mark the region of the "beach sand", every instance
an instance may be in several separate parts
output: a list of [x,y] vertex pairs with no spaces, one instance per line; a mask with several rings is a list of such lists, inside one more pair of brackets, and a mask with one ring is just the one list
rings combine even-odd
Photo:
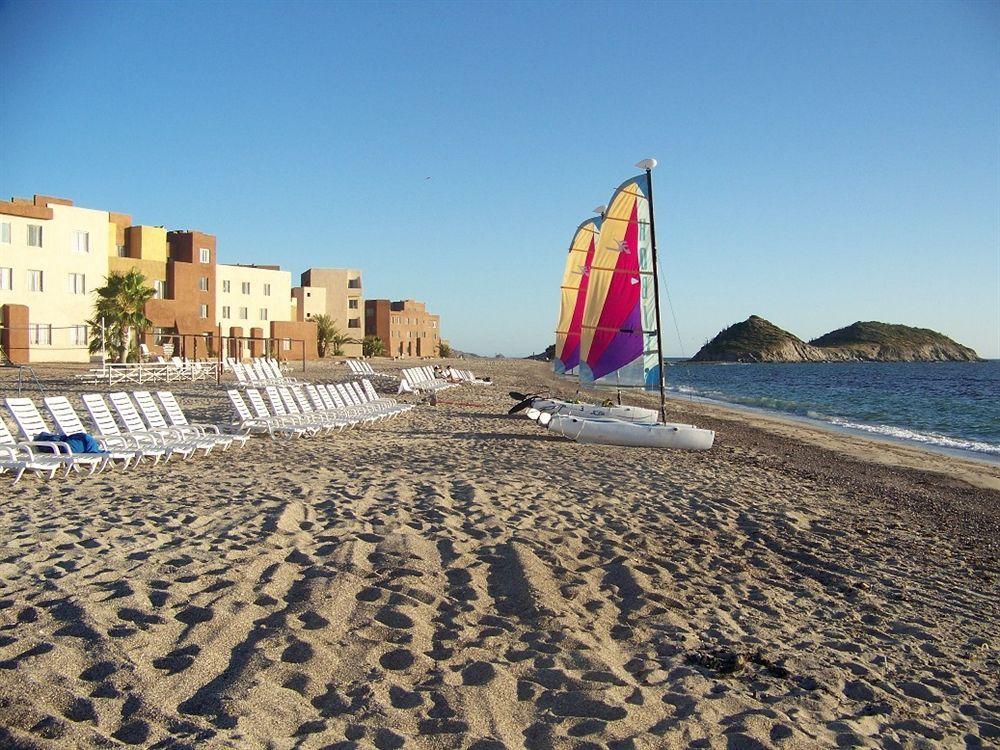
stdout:
[[[507,416],[509,390],[573,389],[555,382],[544,362],[469,359],[464,365],[497,381],[494,387],[462,385],[388,423],[305,441],[254,440],[241,451],[70,480],[0,480],[0,745],[10,747],[529,748],[655,748],[986,747],[1000,744],[999,467],[692,402],[672,402],[670,416],[717,430],[716,448],[699,454],[578,445],[550,435],[520,415]],[[229,420],[226,395],[213,384],[170,384],[187,412],[203,419]],[[49,393],[109,390],[75,383],[68,368],[39,367]],[[325,362],[296,375],[325,380],[346,379],[346,367]]]

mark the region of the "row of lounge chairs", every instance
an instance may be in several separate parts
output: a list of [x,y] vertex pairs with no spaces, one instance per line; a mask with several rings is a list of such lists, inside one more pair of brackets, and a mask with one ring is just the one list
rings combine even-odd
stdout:
[[228,366],[235,376],[239,388],[253,387],[258,388],[269,385],[286,384],[297,382],[294,378],[290,378],[282,371],[278,362],[268,358],[253,359],[249,364],[244,364],[234,361],[227,362]]
[[453,387],[457,384],[439,377],[435,374],[433,368],[429,366],[402,369],[402,378],[399,385],[398,393],[415,392],[435,392]]
[[187,459],[200,451],[206,456],[214,449],[226,450],[235,445],[242,448],[250,437],[246,432],[235,433],[221,430],[219,426],[190,422],[172,393],[163,390],[156,394],[159,404],[149,391],[137,391],[131,394],[123,392],[110,393],[108,398],[121,423],[120,428],[103,394],[85,394],[80,398],[98,435],[95,439],[101,452],[75,452],[67,442],[56,439],[37,439],[44,435],[55,438],[61,435],[70,436],[88,432],[71,402],[64,396],[45,397],[44,404],[55,427],[50,429],[34,402],[28,398],[7,398],[5,402],[23,438],[17,441],[0,418],[0,472],[9,471],[15,474],[15,483],[26,470],[53,476],[62,469],[67,473],[87,469],[89,474],[119,465],[124,469],[150,458],[154,464],[177,455]]
[[236,388],[227,391],[240,429],[248,432],[266,434],[272,437],[311,437],[324,432],[338,431],[394,417],[411,409],[413,405],[397,403],[394,399],[380,397],[368,379],[362,381],[333,384],[301,384],[267,385],[263,389],[247,388],[242,393]]
[[356,376],[371,379],[378,379],[383,381],[390,382],[395,386],[397,378],[391,374],[378,372],[373,369],[370,363],[362,360],[350,359],[345,361],[352,374]]

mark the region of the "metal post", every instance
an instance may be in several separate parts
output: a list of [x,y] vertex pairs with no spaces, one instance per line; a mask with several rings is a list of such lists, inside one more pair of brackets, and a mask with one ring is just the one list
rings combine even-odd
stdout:
[[218,350],[218,358],[216,371],[217,377],[217,385],[221,383],[222,361],[223,340],[221,330],[221,324],[218,324],[218,328],[219,344],[217,348]]
[[658,288],[658,272],[657,251],[653,202],[653,192],[651,168],[646,167],[646,172],[649,194],[650,232],[651,236],[653,271],[656,325],[657,363],[659,372],[660,411],[661,421],[666,423],[665,406],[665,381],[661,337],[661,327],[660,304]]
[[306,372],[306,354],[305,339],[301,340],[302,354],[302,372]]

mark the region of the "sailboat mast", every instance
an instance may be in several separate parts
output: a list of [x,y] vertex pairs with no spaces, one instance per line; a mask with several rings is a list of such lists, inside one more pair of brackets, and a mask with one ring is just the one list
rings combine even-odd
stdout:
[[651,173],[651,167],[647,166],[645,170],[647,176],[651,241],[652,251],[655,311],[656,331],[657,361],[659,375],[660,413],[661,422],[666,423],[665,406],[665,386],[664,365],[661,338],[661,325],[660,302],[658,287],[658,268],[653,201],[653,189]]

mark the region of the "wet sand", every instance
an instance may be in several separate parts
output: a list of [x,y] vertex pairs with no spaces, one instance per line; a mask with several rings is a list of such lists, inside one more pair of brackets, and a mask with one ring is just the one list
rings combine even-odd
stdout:
[[[672,402],[670,416],[717,430],[716,449],[696,454],[579,445],[553,437],[521,416],[507,416],[508,390],[567,389],[538,362],[471,360],[465,366],[496,379],[496,387],[462,385],[394,420],[309,441],[254,440],[243,450],[76,480],[0,479],[0,744],[11,747],[538,748],[644,748],[989,747],[1000,743],[999,468],[704,404]],[[230,417],[225,394],[212,383],[170,385],[190,415],[222,422]],[[68,368],[40,367],[50,393],[109,389],[77,384]],[[324,362],[303,373],[309,379],[346,380],[346,367]]]

